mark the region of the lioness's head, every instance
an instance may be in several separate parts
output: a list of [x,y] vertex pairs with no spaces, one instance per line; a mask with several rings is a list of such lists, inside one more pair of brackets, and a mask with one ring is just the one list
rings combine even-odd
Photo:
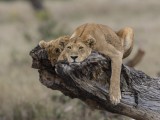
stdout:
[[74,37],[76,38],[71,38],[69,42],[66,46],[63,52],[63,53],[65,57],[64,59],[65,59],[70,63],[76,63],[76,64],[81,62],[85,59],[90,55],[92,50],[90,46],[88,46],[88,44],[79,37]]
[[48,58],[51,62],[53,66],[57,61],[58,58],[60,54],[63,50],[66,45],[69,41],[69,36],[63,36],[56,39],[57,40],[52,40],[48,42],[43,41],[43,40],[39,42],[39,46],[42,48],[43,48],[47,51],[48,57]]

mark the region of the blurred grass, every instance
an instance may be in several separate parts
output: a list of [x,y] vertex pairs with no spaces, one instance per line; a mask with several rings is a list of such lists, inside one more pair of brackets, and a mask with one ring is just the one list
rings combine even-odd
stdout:
[[38,80],[38,74],[37,70],[31,68],[31,59],[28,52],[37,45],[40,40],[50,40],[65,34],[71,34],[75,27],[86,22],[96,22],[109,25],[111,27],[116,30],[129,25],[135,29],[135,49],[133,52],[140,46],[147,52],[143,60],[136,68],[142,70],[153,77],[160,70],[159,51],[160,42],[159,40],[160,34],[160,17],[159,13],[160,7],[160,2],[155,0],[151,1],[147,0],[146,2],[137,0],[133,1],[123,0],[113,2],[109,0],[101,0],[92,2],[88,0],[56,1],[45,1],[44,4],[46,7],[49,14],[48,18],[44,13],[35,13],[31,6],[27,1],[20,0],[15,2],[0,1],[0,56],[1,54],[0,64],[0,120],[73,120],[81,120],[82,118],[85,120],[109,120],[111,119],[126,120],[129,118],[120,117],[118,116],[117,118],[113,115],[100,111],[90,111],[83,103],[76,99],[72,100],[70,98],[66,97],[57,91],[53,91],[43,86]]

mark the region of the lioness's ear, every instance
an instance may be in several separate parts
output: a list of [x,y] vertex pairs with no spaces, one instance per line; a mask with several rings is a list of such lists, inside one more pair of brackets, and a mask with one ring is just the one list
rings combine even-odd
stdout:
[[68,44],[69,40],[70,37],[68,36],[64,36],[60,38],[59,41],[59,45],[63,47],[63,48]]
[[39,46],[42,48],[47,48],[48,47],[48,43],[43,40],[39,42]]
[[92,48],[96,42],[95,38],[94,38],[91,36],[89,36],[86,42],[85,42],[88,47]]

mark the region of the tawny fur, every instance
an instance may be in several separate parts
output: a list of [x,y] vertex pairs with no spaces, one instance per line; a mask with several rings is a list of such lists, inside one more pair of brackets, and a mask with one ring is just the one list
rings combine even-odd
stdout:
[[126,57],[130,54],[133,47],[133,32],[132,28],[128,27],[124,28],[117,32],[114,32],[112,29],[105,25],[99,24],[89,23],[81,25],[77,28],[71,36],[69,41],[70,41],[66,46],[62,53],[60,55],[58,59],[61,60],[66,59],[71,63],[78,63],[82,61],[88,57],[91,52],[91,50],[95,50],[98,51],[103,54],[110,57],[111,59],[112,73],[110,81],[110,98],[111,102],[115,105],[119,103],[121,98],[120,83],[120,75],[121,71],[122,59]]
[[46,50],[48,55],[48,58],[51,62],[53,66],[57,61],[58,58],[60,54],[63,50],[65,46],[69,41],[69,38],[71,37],[67,36],[63,36],[61,37],[60,37],[54,40],[48,41],[50,42],[45,42],[44,40],[40,41],[39,44],[40,47],[45,49]]

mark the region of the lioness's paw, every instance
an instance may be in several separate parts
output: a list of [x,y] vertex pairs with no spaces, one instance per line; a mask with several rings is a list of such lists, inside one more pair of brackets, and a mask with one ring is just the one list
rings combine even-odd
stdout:
[[113,92],[111,89],[110,94],[110,100],[113,105],[118,105],[116,104],[120,103],[121,95],[121,93],[114,90]]

